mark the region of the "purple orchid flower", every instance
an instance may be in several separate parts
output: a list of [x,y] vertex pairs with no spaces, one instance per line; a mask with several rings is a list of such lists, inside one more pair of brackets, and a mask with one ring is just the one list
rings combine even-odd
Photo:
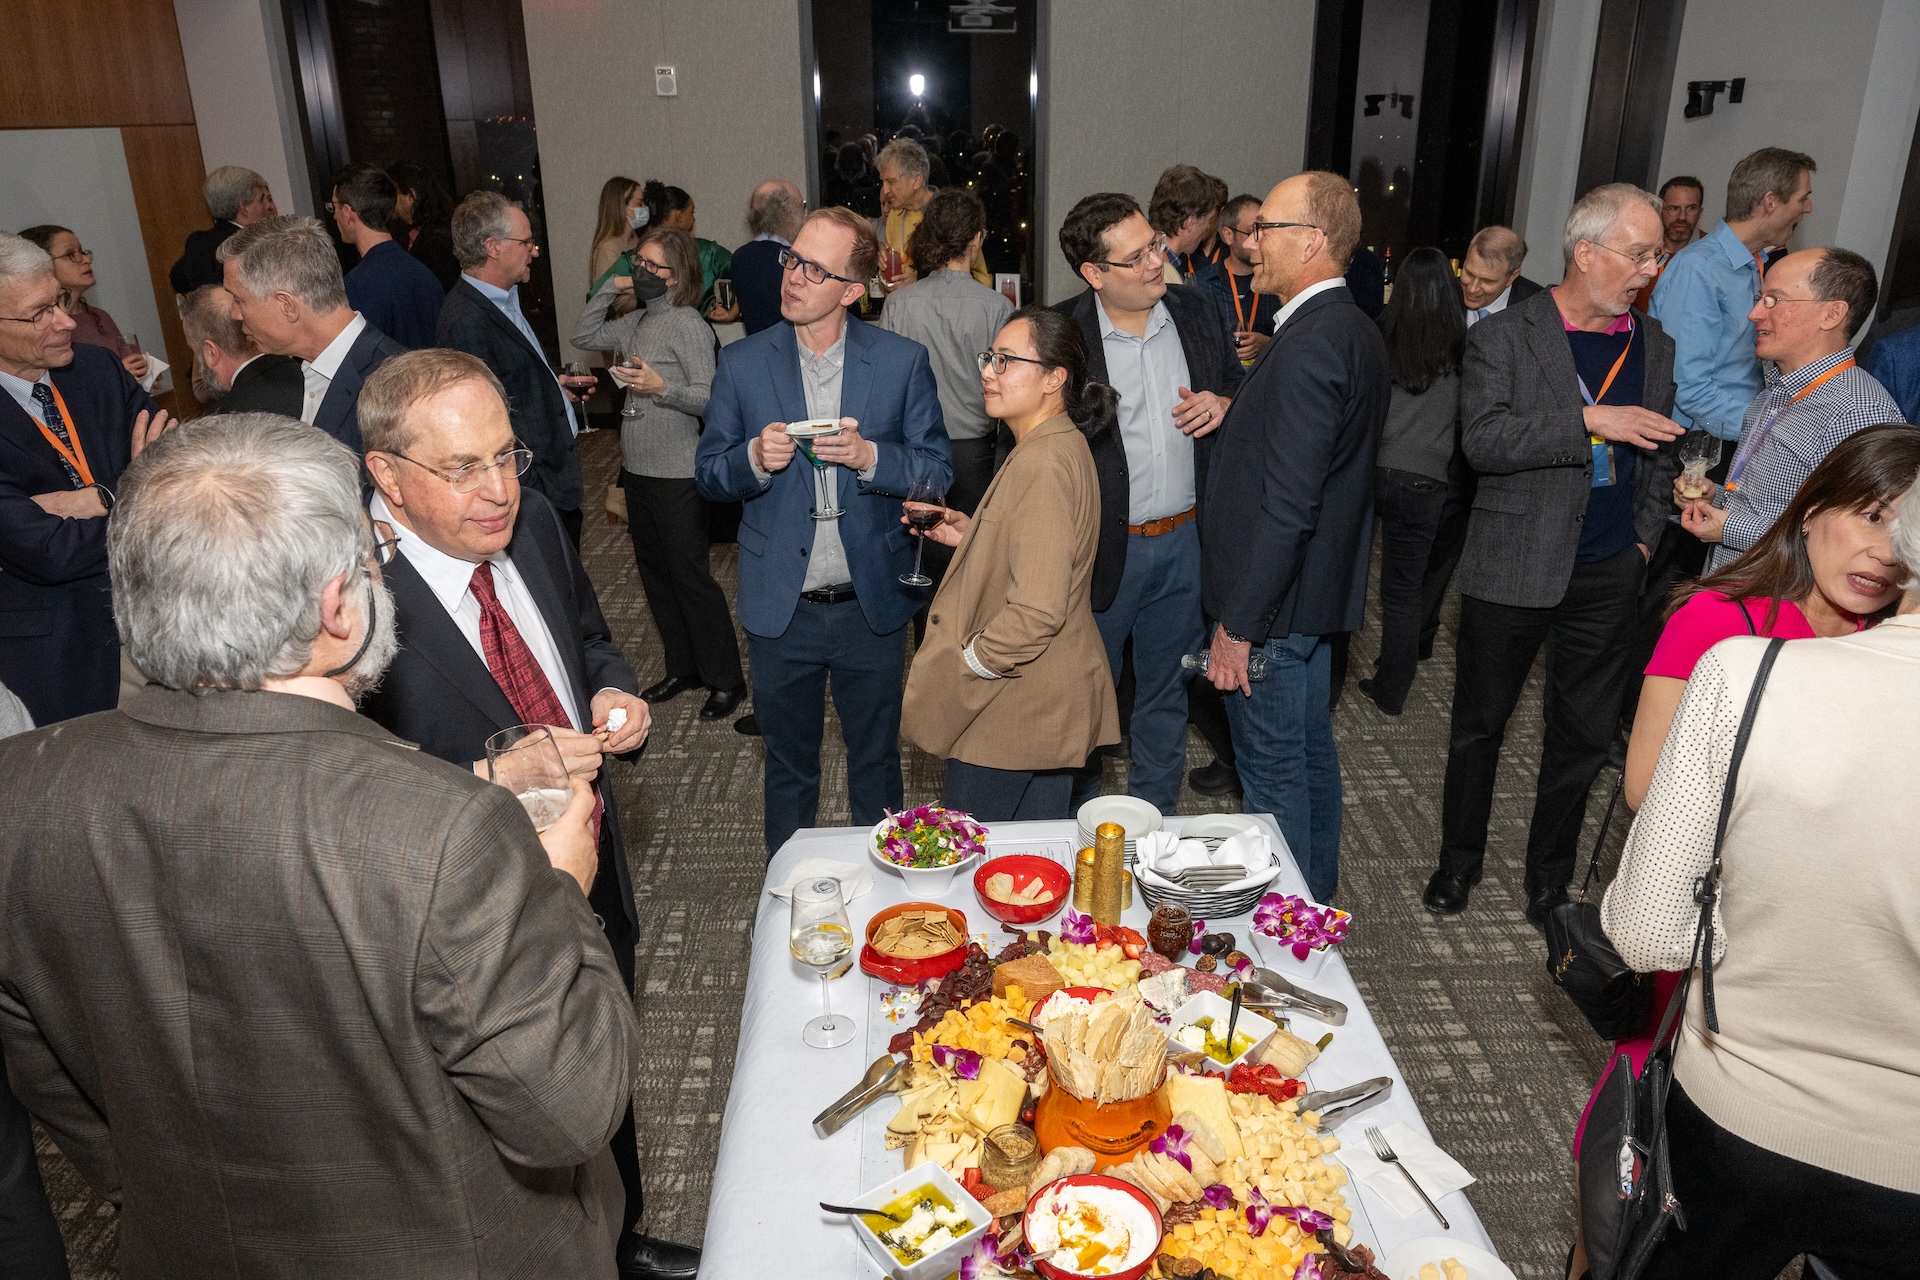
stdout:
[[1298,1225],[1304,1234],[1310,1234],[1329,1229],[1334,1225],[1332,1217],[1324,1213],[1304,1206],[1289,1206],[1276,1209],[1274,1212],[1291,1220]]
[[999,1263],[997,1233],[989,1232],[978,1241],[973,1252],[961,1261],[959,1268],[959,1280],[983,1280],[1003,1274]]
[[1250,1236],[1257,1238],[1263,1235],[1269,1224],[1273,1215],[1273,1209],[1258,1187],[1252,1187],[1249,1193],[1249,1200],[1245,1212]]
[[1294,1280],[1323,1280],[1323,1273],[1321,1267],[1322,1254],[1309,1254],[1297,1267],[1294,1274]]
[[982,1059],[978,1052],[941,1045],[934,1045],[931,1051],[932,1060],[938,1065],[951,1068],[958,1078],[971,1081],[977,1079],[980,1074]]
[[1095,922],[1090,915],[1081,913],[1070,907],[1065,911],[1060,924],[1060,936],[1064,942],[1079,944],[1089,944],[1095,941]]
[[1149,1148],[1153,1152],[1164,1155],[1179,1162],[1190,1173],[1192,1169],[1192,1157],[1185,1152],[1192,1140],[1191,1136],[1179,1125],[1169,1125],[1162,1135],[1151,1142]]
[[1223,1184],[1211,1184],[1203,1190],[1203,1197],[1206,1203],[1217,1211],[1233,1209],[1237,1203],[1231,1189]]
[[1347,912],[1313,903],[1297,896],[1273,893],[1263,897],[1254,914],[1254,931],[1289,946],[1296,958],[1303,960],[1314,951],[1337,945],[1344,941],[1351,916]]
[[1189,954],[1199,955],[1203,952],[1202,939],[1206,929],[1206,920],[1195,919],[1192,925],[1194,931],[1188,947]]

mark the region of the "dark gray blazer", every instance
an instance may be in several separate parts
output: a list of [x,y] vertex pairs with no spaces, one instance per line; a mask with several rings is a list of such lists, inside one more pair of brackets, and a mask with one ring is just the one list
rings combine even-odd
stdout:
[[579,888],[553,867],[512,794],[403,743],[365,717],[312,698],[272,692],[183,693],[151,685],[122,708],[0,741],[0,980],[0,1040],[13,1090],[100,1194],[120,1204],[119,1264],[123,1275],[164,1278],[384,1276],[448,1280],[558,1274],[611,1280],[623,1193],[608,1144],[628,1105],[638,1063],[639,1027],[622,977]]
[[[1549,290],[1481,321],[1470,329],[1463,364],[1461,403],[1463,453],[1480,478],[1455,584],[1464,595],[1513,607],[1546,608],[1559,604],[1571,576],[1591,486],[1592,457],[1575,368],[1561,315]],[[1657,544],[1671,510],[1671,485],[1678,472],[1677,446],[1641,451],[1634,478],[1636,532],[1649,549]],[[1654,318],[1635,314],[1646,343],[1643,408],[1670,416],[1674,402],[1674,344]]]

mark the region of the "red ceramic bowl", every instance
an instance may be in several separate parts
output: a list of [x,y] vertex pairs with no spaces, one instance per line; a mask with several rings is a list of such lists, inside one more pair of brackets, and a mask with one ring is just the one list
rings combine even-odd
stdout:
[[[1121,1271],[1111,1273],[1107,1280],[1139,1280],[1152,1267],[1164,1229],[1161,1217],[1152,1199],[1141,1189],[1121,1180],[1100,1174],[1070,1176],[1047,1184],[1034,1192],[1023,1213],[1022,1224],[1023,1234],[1031,1241],[1031,1220],[1037,1200],[1060,1186],[1101,1186],[1121,1191],[1143,1207],[1153,1223],[1154,1244],[1140,1263]],[[1045,1261],[1035,1261],[1035,1270],[1048,1280],[1081,1280],[1081,1273],[1064,1271]]]
[[[860,967],[869,974],[904,987],[952,972],[964,963],[968,947],[966,918],[960,910],[929,902],[905,902],[883,909],[871,918],[865,930],[865,942],[860,953]],[[907,910],[943,910],[964,939],[959,946],[935,956],[918,959],[904,959],[886,955],[871,945],[876,930],[884,922]]]
[[[1071,874],[1051,859],[1033,855],[1008,855],[989,860],[977,868],[973,877],[974,890],[984,911],[995,919],[1010,925],[1028,925],[1047,919],[1061,912],[1071,899]],[[1048,901],[1030,906],[1020,906],[994,900],[988,896],[985,888],[988,878],[1001,873],[1012,875],[1016,893],[1037,878],[1054,896]]]

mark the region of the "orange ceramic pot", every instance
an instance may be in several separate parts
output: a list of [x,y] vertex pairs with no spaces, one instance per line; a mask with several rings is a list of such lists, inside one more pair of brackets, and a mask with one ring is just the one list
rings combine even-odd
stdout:
[[1170,1110],[1158,1088],[1138,1099],[1102,1105],[1075,1097],[1053,1080],[1048,1090],[1036,1103],[1034,1127],[1042,1153],[1063,1146],[1081,1146],[1095,1154],[1095,1172],[1127,1162],[1165,1131],[1171,1121]]

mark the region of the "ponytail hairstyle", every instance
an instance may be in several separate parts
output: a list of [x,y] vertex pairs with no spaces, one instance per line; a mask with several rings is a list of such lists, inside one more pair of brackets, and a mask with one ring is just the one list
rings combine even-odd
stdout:
[[664,226],[668,216],[692,203],[692,197],[682,189],[664,184],[656,180],[648,180],[642,185],[642,199],[649,212],[648,228],[656,228]]
[[1045,369],[1065,369],[1068,377],[1062,389],[1064,407],[1069,417],[1090,442],[1115,427],[1119,395],[1110,384],[1088,380],[1088,349],[1078,322],[1048,307],[1032,303],[1014,312],[1006,322],[1025,321],[1029,326],[1036,354]]

